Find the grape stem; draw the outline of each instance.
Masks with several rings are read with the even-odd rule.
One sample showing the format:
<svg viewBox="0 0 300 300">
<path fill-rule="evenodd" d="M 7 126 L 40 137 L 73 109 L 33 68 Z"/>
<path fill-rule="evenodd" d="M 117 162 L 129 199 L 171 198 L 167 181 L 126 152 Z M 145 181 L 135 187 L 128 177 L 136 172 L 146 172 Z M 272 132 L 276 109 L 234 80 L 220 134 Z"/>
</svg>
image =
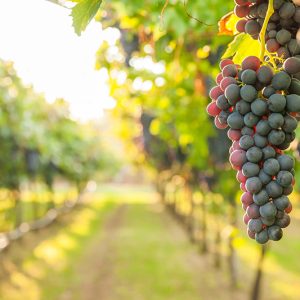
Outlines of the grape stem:
<svg viewBox="0 0 300 300">
<path fill-rule="evenodd" d="M 274 12 L 274 8 L 273 4 L 274 0 L 269 0 L 268 7 L 266 15 L 262 28 L 260 32 L 260 40 L 261 44 L 260 55 L 260 60 L 263 61 L 264 61 L 265 49 L 265 37 L 267 26 L 269 22 L 270 18 Z"/>
</svg>

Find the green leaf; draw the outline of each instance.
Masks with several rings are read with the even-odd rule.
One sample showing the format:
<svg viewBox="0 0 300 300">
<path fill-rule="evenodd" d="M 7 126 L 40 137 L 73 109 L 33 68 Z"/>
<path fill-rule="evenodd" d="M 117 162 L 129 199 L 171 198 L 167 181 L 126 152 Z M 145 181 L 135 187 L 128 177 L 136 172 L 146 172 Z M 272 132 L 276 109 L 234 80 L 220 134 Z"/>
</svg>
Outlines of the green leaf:
<svg viewBox="0 0 300 300">
<path fill-rule="evenodd" d="M 86 28 L 89 23 L 94 17 L 98 11 L 102 2 L 102 0 L 83 0 L 77 4 L 73 7 L 71 15 L 73 19 L 73 26 L 77 35 L 81 35 L 81 34 Z"/>
<path fill-rule="evenodd" d="M 226 51 L 222 57 L 222 59 L 225 58 L 232 57 L 234 62 L 238 64 L 242 62 L 245 57 L 250 56 L 255 56 L 259 57 L 260 49 L 260 43 L 258 40 L 254 40 L 250 35 L 244 33 L 240 33 L 242 34 L 237 35 L 234 39 L 228 46 L 227 50 Z"/>
</svg>

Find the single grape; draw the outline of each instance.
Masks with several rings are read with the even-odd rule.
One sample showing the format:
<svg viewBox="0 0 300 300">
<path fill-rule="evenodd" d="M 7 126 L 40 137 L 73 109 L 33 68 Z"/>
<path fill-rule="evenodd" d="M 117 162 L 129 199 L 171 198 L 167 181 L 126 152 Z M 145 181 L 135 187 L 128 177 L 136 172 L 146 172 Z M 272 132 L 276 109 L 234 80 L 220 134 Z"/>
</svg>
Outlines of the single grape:
<svg viewBox="0 0 300 300">
<path fill-rule="evenodd" d="M 263 148 L 267 146 L 268 142 L 268 139 L 264 136 L 260 135 L 256 133 L 255 135 L 254 133 L 254 140 L 255 146 L 260 147 L 258 148 Z"/>
<path fill-rule="evenodd" d="M 250 12 L 250 7 L 245 5 L 236 5 L 234 9 L 234 12 L 237 17 L 242 18 L 247 16 Z"/>
<path fill-rule="evenodd" d="M 245 183 L 246 189 L 247 191 L 253 194 L 255 194 L 259 192 L 262 188 L 262 183 L 258 177 L 251 177 L 246 180 L 246 185 Z"/>
<path fill-rule="evenodd" d="M 227 133 L 228 138 L 233 141 L 238 141 L 241 137 L 241 131 L 239 130 L 235 130 L 230 128 Z"/>
<path fill-rule="evenodd" d="M 256 126 L 256 132 L 261 135 L 264 136 L 268 135 L 268 134 L 271 130 L 271 128 L 267 120 L 263 120 L 263 119 L 259 121 Z"/>
<path fill-rule="evenodd" d="M 235 107 L 236 111 L 237 111 L 242 115 L 244 115 L 251 111 L 251 108 L 250 103 L 249 103 L 244 100 L 241 100 L 237 102 Z"/>
<path fill-rule="evenodd" d="M 221 111 L 221 109 L 217 107 L 216 102 L 213 102 L 209 103 L 206 109 L 207 113 L 211 116 L 216 117 Z"/>
<path fill-rule="evenodd" d="M 260 66 L 260 61 L 258 57 L 253 56 L 249 56 L 245 58 L 242 63 L 241 66 L 243 70 L 250 69 L 254 70 L 254 71 L 258 70 L 258 69 Z"/>
<path fill-rule="evenodd" d="M 281 196 L 283 191 L 282 187 L 275 181 L 273 179 L 272 181 L 268 183 L 265 187 L 266 190 L 270 198 L 276 198 Z"/>
<path fill-rule="evenodd" d="M 273 200 L 274 205 L 278 208 L 277 209 L 282 211 L 286 209 L 289 205 L 290 202 L 287 196 L 283 195 Z"/>
<path fill-rule="evenodd" d="M 214 87 L 210 90 L 209 97 L 214 100 L 218 100 L 216 99 L 221 95 L 223 95 L 223 92 L 219 86 L 216 86 Z"/>
<path fill-rule="evenodd" d="M 269 86 L 268 86 L 264 88 L 262 92 L 263 96 L 266 98 L 268 98 L 272 95 L 276 93 L 276 91 L 273 87 Z"/>
<path fill-rule="evenodd" d="M 284 117 L 284 123 L 282 127 L 283 130 L 287 133 L 292 133 L 297 127 L 297 119 L 293 117 L 288 114 L 287 113 Z"/>
<path fill-rule="evenodd" d="M 259 212 L 260 210 L 260 215 L 264 218 L 273 218 L 275 217 L 277 213 L 277 209 L 275 205 L 271 202 L 269 202 L 261 206 L 260 207 Z"/>
<path fill-rule="evenodd" d="M 251 85 L 244 85 L 240 90 L 240 95 L 244 101 L 250 102 L 254 101 L 257 97 L 258 94 L 256 89 Z"/>
<path fill-rule="evenodd" d="M 290 218 L 288 214 L 283 214 L 285 215 L 281 218 L 276 220 L 275 224 L 282 228 L 285 228 L 289 226 L 290 222 Z"/>
<path fill-rule="evenodd" d="M 261 66 L 257 71 L 257 77 L 259 81 L 265 84 L 269 84 L 271 82 L 273 75 L 273 70 L 268 66 Z"/>
<path fill-rule="evenodd" d="M 266 114 L 268 107 L 268 106 L 267 102 L 260 98 L 259 98 L 255 100 L 251 103 L 251 109 L 254 114 L 258 116 L 262 116 Z"/>
<path fill-rule="evenodd" d="M 276 154 L 276 153 L 273 147 L 269 146 L 267 146 L 262 149 L 263 155 L 264 160 L 267 160 L 269 158 L 275 158 Z"/>
<path fill-rule="evenodd" d="M 230 65 L 234 65 L 234 62 L 230 59 L 224 59 L 220 62 L 219 67 L 221 70 L 224 69 L 225 66 Z"/>
<path fill-rule="evenodd" d="M 245 177 L 250 177 L 257 176 L 259 173 L 260 169 L 258 165 L 254 163 L 248 162 L 246 162 L 242 167 L 242 172 Z"/>
<path fill-rule="evenodd" d="M 236 150 L 232 152 L 229 159 L 231 164 L 235 167 L 237 168 L 241 168 L 243 164 L 247 161 L 246 154 L 247 153 L 243 150 Z"/>
<path fill-rule="evenodd" d="M 289 74 L 295 74 L 300 72 L 300 59 L 296 57 L 291 57 L 287 59 L 286 59 L 283 65 L 283 70 Z"/>
<path fill-rule="evenodd" d="M 283 235 L 282 229 L 278 226 L 276 225 L 274 225 L 268 228 L 268 235 L 270 240 L 277 241 L 281 239 Z"/>
<path fill-rule="evenodd" d="M 222 70 L 222 74 L 224 78 L 227 77 L 236 77 L 238 73 L 238 70 L 236 65 L 234 64 L 229 64 L 225 66 Z"/>
<path fill-rule="evenodd" d="M 248 192 L 244 192 L 241 197 L 241 202 L 249 206 L 249 205 L 253 203 L 253 198 L 252 194 Z"/>
<path fill-rule="evenodd" d="M 225 111 L 221 111 L 218 116 L 218 119 L 221 124 L 226 124 L 227 126 L 227 119 L 230 114 L 230 112 Z"/>
<path fill-rule="evenodd" d="M 257 233 L 261 231 L 263 229 L 263 225 L 260 219 L 250 219 L 248 223 L 248 229 L 253 232 Z"/>
<path fill-rule="evenodd" d="M 263 153 L 261 149 L 255 146 L 250 148 L 249 148 L 246 153 L 247 160 L 250 162 L 254 163 L 258 163 L 262 159 L 263 155 Z"/>
<path fill-rule="evenodd" d="M 266 50 L 267 48 L 268 52 L 273 53 L 277 51 L 280 47 L 280 44 L 278 43 L 276 39 L 272 38 L 270 39 L 266 42 Z"/>
<path fill-rule="evenodd" d="M 256 72 L 254 70 L 248 69 L 249 70 L 244 70 L 242 73 L 241 78 L 243 83 L 246 84 L 251 85 L 255 84 L 256 80 Z"/>
<path fill-rule="evenodd" d="M 279 173 L 277 175 L 277 179 L 276 179 L 279 184 L 283 187 L 287 187 L 291 185 L 293 180 L 293 175 L 288 171 L 279 171 Z M 247 156 L 247 153 L 246 154 Z"/>
<path fill-rule="evenodd" d="M 282 114 L 280 113 L 271 113 L 268 118 L 268 120 L 270 127 L 274 128 L 272 129 L 277 129 L 281 127 L 284 123 L 284 118 Z"/>
<path fill-rule="evenodd" d="M 218 116 L 217 115 L 214 119 L 214 123 L 216 127 L 216 128 L 220 129 L 224 129 L 227 128 L 228 125 L 226 124 L 222 124 L 219 120 Z"/>
<path fill-rule="evenodd" d="M 282 29 L 278 31 L 276 35 L 276 40 L 277 40 L 279 44 L 284 45 L 288 43 L 291 39 L 291 33 L 289 31 L 285 29 Z"/>
<path fill-rule="evenodd" d="M 245 32 L 249 34 L 250 35 L 255 36 L 260 33 L 261 28 L 260 24 L 255 20 L 249 20 L 245 25 Z"/>
<path fill-rule="evenodd" d="M 283 71 L 281 71 L 277 73 L 273 76 L 273 78 L 271 82 L 272 86 L 277 90 L 287 90 L 289 87 L 291 83 L 291 78 L 289 74 Z"/>
<path fill-rule="evenodd" d="M 280 166 L 280 170 L 284 170 L 289 171 L 293 169 L 295 164 L 294 160 L 291 156 L 287 155 L 283 154 L 285 155 L 279 155 L 277 158 L 277 160 Z"/>
<path fill-rule="evenodd" d="M 279 16 L 283 19 L 287 19 L 292 18 L 296 11 L 296 9 L 293 3 L 287 2 L 286 2 L 280 7 L 279 12 Z"/>
<path fill-rule="evenodd" d="M 254 144 L 254 140 L 252 136 L 248 135 L 245 135 L 241 137 L 239 141 L 239 144 L 242 149 L 246 150 L 253 146 Z"/>
<path fill-rule="evenodd" d="M 285 96 L 280 94 L 274 94 L 270 96 L 268 103 L 268 107 L 270 111 L 275 112 L 281 112 L 285 109 L 287 100 Z"/>
<path fill-rule="evenodd" d="M 234 112 L 228 117 L 227 121 L 228 125 L 233 129 L 242 129 L 240 128 L 244 127 L 244 122 L 242 114 L 241 116 L 238 112 Z"/>
<path fill-rule="evenodd" d="M 240 19 L 236 24 L 236 30 L 241 33 L 244 32 L 245 32 L 245 26 L 247 22 L 247 20 L 245 19 Z"/>
<path fill-rule="evenodd" d="M 255 126 L 258 122 L 259 121 L 259 117 L 254 114 L 251 112 L 250 112 L 246 114 L 243 119 L 243 122 L 246 126 L 251 127 Z"/>
<path fill-rule="evenodd" d="M 260 217 L 259 208 L 259 206 L 254 203 L 252 204 L 250 204 L 247 208 L 246 212 L 247 216 L 251 219 L 255 219 Z"/>
<path fill-rule="evenodd" d="M 268 234 L 268 233 L 267 229 L 265 229 L 260 232 L 255 234 L 255 238 L 258 243 L 263 244 L 267 243 L 269 239 Z"/>
<path fill-rule="evenodd" d="M 253 200 L 256 204 L 260 206 L 266 204 L 269 200 L 269 196 L 265 189 L 263 189 L 258 193 L 253 195 Z"/>
<path fill-rule="evenodd" d="M 225 91 L 225 95 L 228 101 L 231 105 L 235 105 L 240 98 L 240 87 L 236 84 L 230 84 L 230 85 L 226 87 Z M 226 65 L 225 69 L 227 67 Z"/>
<path fill-rule="evenodd" d="M 263 164 L 263 171 L 267 174 L 271 176 L 273 176 L 277 174 L 279 172 L 280 168 L 279 162 L 274 158 L 270 158 L 266 160 L 265 160 Z"/>
<path fill-rule="evenodd" d="M 231 77 L 223 77 L 223 78 L 220 84 L 220 87 L 224 92 L 225 90 L 229 85 L 233 84 L 237 84 L 237 82 L 235 78 Z"/>
<path fill-rule="evenodd" d="M 286 107 L 288 112 L 300 112 L 300 95 L 295 94 L 291 94 L 286 96 Z"/>
</svg>

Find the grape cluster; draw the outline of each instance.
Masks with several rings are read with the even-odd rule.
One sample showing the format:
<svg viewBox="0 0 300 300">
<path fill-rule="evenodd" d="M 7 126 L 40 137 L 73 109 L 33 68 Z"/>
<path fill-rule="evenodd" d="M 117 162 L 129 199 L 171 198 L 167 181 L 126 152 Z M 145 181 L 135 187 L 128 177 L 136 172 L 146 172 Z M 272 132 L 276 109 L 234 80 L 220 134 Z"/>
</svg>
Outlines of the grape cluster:
<svg viewBox="0 0 300 300">
<path fill-rule="evenodd" d="M 232 141 L 232 145 L 230 149 L 230 162 L 233 168 L 237 170 L 237 179 L 240 183 L 240 187 L 244 193 L 241 198 L 242 205 L 245 211 L 244 221 L 248 226 L 248 235 L 259 243 L 263 244 L 270 240 L 280 240 L 282 236 L 282 228 L 289 226 L 290 220 L 288 213 L 292 210 L 292 206 L 287 196 L 292 192 L 294 181 L 294 161 L 292 157 L 283 154 L 283 150 L 287 149 L 295 138 L 295 130 L 297 126 L 296 113 L 300 111 L 300 81 L 292 77 L 295 71 L 300 72 L 299 67 L 295 66 L 294 60 L 299 58 L 290 58 L 284 62 L 283 70 L 275 72 L 269 65 L 262 65 L 258 57 L 250 56 L 245 58 L 240 67 L 228 59 L 221 61 L 220 66 L 221 71 L 216 78 L 217 85 L 211 89 L 210 94 L 212 101 L 207 108 L 207 113 L 214 117 L 216 127 L 222 129 L 229 127 L 228 136 Z"/>
<path fill-rule="evenodd" d="M 276 52 L 279 57 L 286 59 L 286 58 L 300 54 L 300 46 L 296 39 L 297 33 L 299 31 L 300 17 L 300 7 L 295 4 L 291 1 L 279 0 L 274 0 L 274 11 L 267 26 L 266 39 L 266 49 L 272 53 Z M 258 39 L 268 8 L 268 0 L 235 0 L 236 5 L 234 11 L 237 16 L 241 18 L 236 25 L 237 32 L 245 32 L 251 35 L 254 39 Z"/>
</svg>

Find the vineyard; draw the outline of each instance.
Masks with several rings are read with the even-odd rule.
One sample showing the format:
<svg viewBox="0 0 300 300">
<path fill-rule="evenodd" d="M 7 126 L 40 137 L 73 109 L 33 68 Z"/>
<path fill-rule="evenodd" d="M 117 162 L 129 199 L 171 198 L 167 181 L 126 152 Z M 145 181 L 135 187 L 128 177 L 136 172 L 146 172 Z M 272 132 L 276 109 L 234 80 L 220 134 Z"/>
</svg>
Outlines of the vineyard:
<svg viewBox="0 0 300 300">
<path fill-rule="evenodd" d="M 169 0 L 163 1 L 29 0 L 27 9 L 36 13 L 28 16 L 43 28 L 46 39 L 59 34 L 66 43 L 57 42 L 54 48 L 50 44 L 41 49 L 51 48 L 45 55 L 55 69 L 59 82 L 56 90 L 37 92 L 38 80 L 33 78 L 30 84 L 24 75 L 34 73 L 35 63 L 31 60 L 32 72 L 21 68 L 21 50 L 12 50 L 12 61 L 5 59 L 6 52 L 0 50 L 0 273 L 0 300 L 161 300 L 214 300 L 260 300 L 299 299 L 300 202 L 300 132 L 298 126 L 300 115 L 300 0 L 261 0 L 201 1 Z M 99 44 L 88 60 L 83 49 L 89 47 L 91 38 Z M 37 76 L 47 81 L 56 79 L 46 74 L 52 69 L 46 64 Z M 86 69 L 78 69 L 93 58 L 92 78 Z M 66 22 L 59 32 L 49 23 L 57 14 L 59 26 Z M 86 119 L 84 108 L 90 106 L 94 116 L 99 109 L 98 117 Z M 73 39 L 81 42 L 83 46 L 79 51 L 73 43 L 66 45 Z M 26 51 L 33 51 L 43 43 L 26 46 Z M 69 74 L 60 76 L 64 69 L 64 54 Z M 64 99 L 60 92 L 69 88 L 71 92 Z M 14 12 L 9 8 L 6 13 L 13 20 Z M 74 115 L 75 104 L 83 116 Z M 17 40 L 14 31 L 7 29 L 10 36 Z M 96 88 L 105 90 L 100 98 Z M 77 95 L 85 97 L 79 105 Z M 55 94 L 55 100 L 49 98 L 49 94 Z"/>
</svg>

